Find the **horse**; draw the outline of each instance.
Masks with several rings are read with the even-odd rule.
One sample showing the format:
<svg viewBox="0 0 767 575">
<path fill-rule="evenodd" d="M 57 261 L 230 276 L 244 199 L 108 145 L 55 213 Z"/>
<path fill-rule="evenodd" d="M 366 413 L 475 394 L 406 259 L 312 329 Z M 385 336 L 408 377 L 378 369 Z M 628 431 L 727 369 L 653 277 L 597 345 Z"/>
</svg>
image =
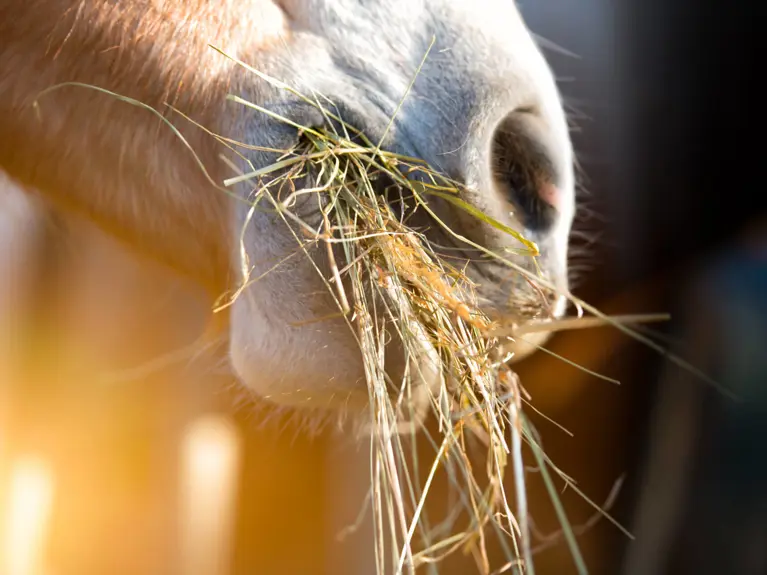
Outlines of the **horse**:
<svg viewBox="0 0 767 575">
<path fill-rule="evenodd" d="M 503 0 L 142 0 L 123 2 L 107 0 L 4 0 L 0 5 L 0 169 L 16 188 L 99 228 L 137 254 L 169 268 L 199 288 L 212 304 L 222 293 L 243 286 L 230 306 L 212 318 L 210 332 L 225 339 L 232 370 L 246 389 L 280 406 L 339 410 L 367 403 L 368 393 L 359 345 L 316 270 L 329 277 L 331 265 L 322 246 L 308 247 L 309 258 L 289 258 L 297 247 L 290 226 L 270 211 L 248 212 L 252 184 L 241 183 L 227 196 L 215 184 L 231 175 L 232 161 L 240 172 L 267 167 L 303 138 L 300 127 L 321 127 L 328 119 L 298 94 L 321 94 L 341 118 L 393 153 L 417 158 L 462 184 L 463 201 L 537 243 L 538 258 L 514 254 L 515 240 L 505 232 L 440 199 L 428 200 L 452 230 L 486 249 L 503 252 L 519 267 L 539 274 L 557 289 L 543 289 L 465 245 L 453 246 L 483 300 L 521 321 L 560 318 L 567 309 L 569 236 L 575 211 L 573 154 L 564 107 L 552 72 L 514 3 Z M 550 336 L 543 331 L 506 347 L 514 360 L 525 357 Z M 386 371 L 396 378 L 407 367 L 405 355 L 392 344 L 386 354 Z M 210 132 L 242 144 L 228 162 Z M 455 243 L 445 232 L 432 225 L 425 233 L 436 245 Z M 263 186 L 281 174 L 275 170 L 263 178 Z M 242 106 L 230 94 L 255 105 Z M 298 206 L 311 219 L 310 206 Z"/>
</svg>

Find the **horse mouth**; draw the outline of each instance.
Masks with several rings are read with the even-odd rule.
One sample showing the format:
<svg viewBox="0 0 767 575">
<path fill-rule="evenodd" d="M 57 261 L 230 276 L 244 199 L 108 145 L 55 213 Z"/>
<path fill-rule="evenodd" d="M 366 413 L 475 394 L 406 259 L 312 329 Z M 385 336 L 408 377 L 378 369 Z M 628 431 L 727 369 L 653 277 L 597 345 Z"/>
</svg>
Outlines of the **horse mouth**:
<svg viewBox="0 0 767 575">
<path fill-rule="evenodd" d="M 560 292 L 552 287 L 552 276 L 545 251 L 537 258 L 527 255 L 514 254 L 510 247 L 516 241 L 495 229 L 488 235 L 474 215 L 466 214 L 439 197 L 415 197 L 415 193 L 401 179 L 420 180 L 425 173 L 408 173 L 400 168 L 400 174 L 380 169 L 369 174 L 369 188 L 374 194 L 367 200 L 387 205 L 385 217 L 398 221 L 399 230 L 408 230 L 418 235 L 428 251 L 435 255 L 444 266 L 457 273 L 451 273 L 457 297 L 489 317 L 491 321 L 518 325 L 560 318 L 567 304 Z M 320 193 L 302 196 L 296 211 L 308 222 L 318 224 L 324 200 Z M 277 190 L 278 200 L 302 187 L 311 188 L 316 185 L 316 167 L 309 165 L 299 182 L 293 179 L 291 187 Z M 333 254 L 342 270 L 350 264 L 337 245 Z M 461 240 L 461 236 L 469 238 L 476 242 L 476 246 Z M 493 257 L 493 253 L 508 261 L 504 262 Z M 524 184 L 511 180 L 518 187 Z M 526 189 L 522 193 L 534 193 Z"/>
</svg>

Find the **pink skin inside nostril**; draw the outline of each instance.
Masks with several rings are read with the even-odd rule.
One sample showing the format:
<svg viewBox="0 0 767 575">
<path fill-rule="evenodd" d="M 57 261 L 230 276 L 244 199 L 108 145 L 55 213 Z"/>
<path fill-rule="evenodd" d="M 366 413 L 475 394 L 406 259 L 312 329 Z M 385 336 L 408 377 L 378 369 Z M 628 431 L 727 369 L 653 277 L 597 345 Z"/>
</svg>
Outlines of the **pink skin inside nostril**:
<svg viewBox="0 0 767 575">
<path fill-rule="evenodd" d="M 539 194 L 541 199 L 553 207 L 559 210 L 561 207 L 561 199 L 562 195 L 557 186 L 549 182 L 543 182 L 539 189 Z"/>
</svg>

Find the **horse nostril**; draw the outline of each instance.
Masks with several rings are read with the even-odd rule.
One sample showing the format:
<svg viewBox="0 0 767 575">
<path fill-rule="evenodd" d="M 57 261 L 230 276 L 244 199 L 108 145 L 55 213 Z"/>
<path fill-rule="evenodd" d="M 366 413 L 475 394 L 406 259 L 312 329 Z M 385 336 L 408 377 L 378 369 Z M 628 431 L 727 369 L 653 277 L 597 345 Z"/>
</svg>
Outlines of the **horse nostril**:
<svg viewBox="0 0 767 575">
<path fill-rule="evenodd" d="M 495 183 L 499 190 L 513 206 L 515 215 L 527 229 L 537 232 L 546 231 L 554 225 L 558 217 L 562 194 L 559 189 L 558 178 L 551 139 L 541 118 L 533 113 L 522 111 L 515 111 L 504 118 L 498 125 L 493 136 L 491 153 L 492 169 Z"/>
</svg>

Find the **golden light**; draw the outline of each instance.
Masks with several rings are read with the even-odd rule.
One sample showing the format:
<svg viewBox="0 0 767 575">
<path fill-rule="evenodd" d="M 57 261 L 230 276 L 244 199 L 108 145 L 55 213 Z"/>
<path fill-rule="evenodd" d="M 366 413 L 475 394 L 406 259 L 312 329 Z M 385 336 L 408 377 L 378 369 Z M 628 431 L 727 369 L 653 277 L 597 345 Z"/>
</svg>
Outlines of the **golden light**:
<svg viewBox="0 0 767 575">
<path fill-rule="evenodd" d="M 229 573 L 233 539 L 240 443 L 236 430 L 229 420 L 217 415 L 207 415 L 196 420 L 187 429 L 183 439 L 182 449 L 180 531 L 181 571 L 182 575 L 224 575 Z"/>
<path fill-rule="evenodd" d="M 41 575 L 44 571 L 43 560 L 48 527 L 54 495 L 54 481 L 52 471 L 44 461 L 34 456 L 27 456 L 16 461 L 11 468 L 8 496 L 8 505 L 5 529 L 5 541 L 3 547 L 2 574 L 7 575 Z"/>
</svg>

